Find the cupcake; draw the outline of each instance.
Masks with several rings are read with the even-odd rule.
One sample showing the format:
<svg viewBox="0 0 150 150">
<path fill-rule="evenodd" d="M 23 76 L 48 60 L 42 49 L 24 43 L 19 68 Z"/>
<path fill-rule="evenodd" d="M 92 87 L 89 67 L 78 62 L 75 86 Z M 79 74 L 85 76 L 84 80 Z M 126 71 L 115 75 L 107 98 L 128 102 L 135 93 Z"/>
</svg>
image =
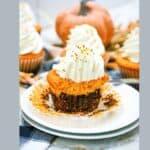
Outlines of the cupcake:
<svg viewBox="0 0 150 150">
<path fill-rule="evenodd" d="M 122 49 L 120 50 L 119 55 L 117 59 L 117 63 L 121 72 L 123 76 L 124 77 L 135 78 L 139 78 L 139 67 L 140 69 L 139 62 L 139 27 L 134 28 L 130 33 L 129 33 L 127 38 L 123 45 Z"/>
<path fill-rule="evenodd" d="M 19 8 L 20 8 L 19 12 L 20 16 L 20 24 L 26 25 L 24 24 L 26 24 L 30 25 L 34 27 L 39 34 L 41 32 L 41 28 L 40 24 L 37 23 L 33 12 L 31 8 L 28 3 L 24 2 L 20 2 Z"/>
<path fill-rule="evenodd" d="M 81 44 L 81 43 L 85 45 L 87 47 L 91 48 L 95 50 L 99 53 L 100 53 L 100 54 L 104 60 L 104 62 L 107 62 L 108 58 L 108 55 L 106 54 L 104 46 L 100 37 L 97 32 L 97 30 L 93 27 L 89 25 L 85 24 L 81 25 L 77 25 L 75 28 L 71 29 L 70 34 L 68 37 L 67 43 L 66 50 L 71 48 L 69 47 L 75 44 Z M 64 53 L 66 52 L 63 52 L 62 55 L 66 55 Z"/>
<path fill-rule="evenodd" d="M 59 64 L 54 65 L 52 70 L 50 71 L 49 72 L 47 76 L 47 80 L 49 84 L 50 93 L 54 104 L 55 110 L 65 112 L 90 112 L 96 109 L 98 106 L 101 96 L 101 92 L 100 87 L 104 85 L 108 80 L 109 79 L 107 74 L 105 74 L 104 69 L 104 62 L 101 56 L 100 55 L 100 50 L 97 54 L 97 50 L 87 47 L 83 44 L 74 45 L 72 44 L 73 45 L 69 47 L 70 49 L 66 51 L 66 53 L 65 57 L 62 57 Z"/>
<path fill-rule="evenodd" d="M 37 73 L 39 70 L 43 60 L 45 52 L 42 49 L 42 41 L 39 35 L 35 30 L 33 27 L 27 26 L 21 26 L 20 29 L 20 40 L 19 47 L 20 45 L 19 58 L 19 68 L 21 72 L 32 73 Z"/>
</svg>

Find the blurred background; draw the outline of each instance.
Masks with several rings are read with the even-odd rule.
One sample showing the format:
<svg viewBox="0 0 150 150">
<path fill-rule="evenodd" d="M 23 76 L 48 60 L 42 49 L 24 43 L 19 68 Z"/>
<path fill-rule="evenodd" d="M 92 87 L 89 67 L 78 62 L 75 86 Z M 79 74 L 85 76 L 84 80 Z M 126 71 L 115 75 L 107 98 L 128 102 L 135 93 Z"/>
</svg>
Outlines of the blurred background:
<svg viewBox="0 0 150 150">
<path fill-rule="evenodd" d="M 66 9 L 80 1 L 81 0 L 58 0 L 60 1 L 52 0 L 23 0 L 29 2 L 35 13 L 39 22 L 41 22 L 44 27 L 50 23 L 49 21 L 55 20 L 55 18 L 59 12 Z M 121 23 L 122 23 L 126 24 L 128 21 L 137 19 L 138 17 L 139 19 L 139 0 L 117 0 L 113 1 L 107 0 L 95 0 L 96 2 L 100 4 L 106 8 L 110 11 L 115 23 L 119 23 L 121 19 Z"/>
<path fill-rule="evenodd" d="M 44 45 L 44 46 L 47 50 L 51 50 L 53 49 L 52 45 L 55 44 L 61 44 L 61 42 L 57 35 L 55 31 L 55 19 L 59 12 L 69 8 L 75 4 L 76 4 L 80 2 L 80 0 L 58 0 L 60 1 L 52 0 L 19 0 L 21 1 L 25 1 L 29 3 L 36 17 L 37 22 L 42 26 L 42 30 L 41 35 Z M 98 3 L 104 7 L 107 8 L 111 15 L 114 23 L 116 25 L 120 24 L 123 26 L 121 27 L 126 27 L 129 23 L 130 22 L 138 19 L 139 17 L 139 0 L 117 0 L 113 1 L 107 0 L 94 0 Z M 53 51 L 56 52 L 57 52 L 57 50 Z M 54 55 L 58 55 L 56 54 L 51 54 Z"/>
</svg>

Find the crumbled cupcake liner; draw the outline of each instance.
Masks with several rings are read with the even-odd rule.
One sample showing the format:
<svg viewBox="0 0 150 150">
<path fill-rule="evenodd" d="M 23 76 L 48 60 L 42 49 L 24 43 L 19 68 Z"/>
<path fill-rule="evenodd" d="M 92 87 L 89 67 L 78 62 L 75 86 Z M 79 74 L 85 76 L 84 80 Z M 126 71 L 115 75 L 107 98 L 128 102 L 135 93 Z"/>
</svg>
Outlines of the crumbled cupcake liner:
<svg viewBox="0 0 150 150">
<path fill-rule="evenodd" d="M 32 104 L 36 109 L 42 113 L 54 115 L 59 115 L 57 116 L 63 115 L 67 115 L 86 116 L 95 117 L 95 116 L 103 114 L 105 112 L 107 112 L 115 110 L 120 105 L 121 99 L 120 95 L 119 95 L 116 91 L 110 84 L 106 84 L 104 85 L 100 88 L 101 92 L 101 97 L 99 101 L 98 107 L 96 108 L 90 112 L 63 112 L 59 110 L 59 111 L 56 110 L 54 105 L 54 101 L 52 99 L 52 95 L 50 94 L 49 85 L 47 84 L 41 83 L 37 85 L 33 88 L 33 89 L 31 94 L 30 94 L 29 98 Z M 110 97 L 112 99 L 113 99 L 112 103 L 109 102 Z"/>
</svg>

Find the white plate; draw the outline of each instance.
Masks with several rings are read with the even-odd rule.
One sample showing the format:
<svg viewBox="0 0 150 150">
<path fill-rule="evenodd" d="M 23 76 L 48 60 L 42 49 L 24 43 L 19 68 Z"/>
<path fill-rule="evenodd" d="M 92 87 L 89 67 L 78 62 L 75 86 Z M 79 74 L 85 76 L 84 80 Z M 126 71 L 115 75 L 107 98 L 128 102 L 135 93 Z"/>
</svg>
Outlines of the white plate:
<svg viewBox="0 0 150 150">
<path fill-rule="evenodd" d="M 108 113 L 107 113 L 102 116 L 91 118 L 93 117 L 85 117 L 62 115 L 58 116 L 54 115 L 47 115 L 40 112 L 31 104 L 28 97 L 35 85 L 34 85 L 24 92 L 24 93 L 21 97 L 21 108 L 23 112 L 33 120 L 40 124 L 44 126 L 55 130 L 60 131 L 71 133 L 90 134 L 102 133 L 107 132 L 113 131 L 119 129 L 120 129 L 129 125 L 135 121 L 139 118 L 139 94 L 136 90 L 129 86 L 125 84 L 116 87 L 117 92 L 118 91 L 122 98 L 122 105 L 115 111 Z M 42 80 L 36 83 L 37 84 L 40 82 L 44 82 L 46 81 Z"/>
<path fill-rule="evenodd" d="M 65 138 L 77 139 L 88 140 L 102 139 L 115 137 L 121 135 L 122 135 L 131 131 L 137 127 L 138 127 L 139 123 L 140 122 L 136 121 L 130 125 L 122 129 L 112 132 L 101 134 L 89 135 L 85 134 L 87 135 L 79 134 L 70 134 L 53 130 L 49 128 L 47 128 L 34 121 L 29 117 L 27 116 L 23 113 L 22 114 L 23 118 L 30 124 L 36 128 L 47 133 L 58 136 Z"/>
</svg>

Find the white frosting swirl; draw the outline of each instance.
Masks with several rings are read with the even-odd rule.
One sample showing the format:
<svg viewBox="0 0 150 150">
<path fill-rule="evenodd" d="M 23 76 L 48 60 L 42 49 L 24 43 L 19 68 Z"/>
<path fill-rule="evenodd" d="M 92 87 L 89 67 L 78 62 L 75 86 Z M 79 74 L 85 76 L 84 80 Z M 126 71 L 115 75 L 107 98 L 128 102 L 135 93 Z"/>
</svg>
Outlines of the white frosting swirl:
<svg viewBox="0 0 150 150">
<path fill-rule="evenodd" d="M 88 48 L 83 45 L 73 45 L 70 50 L 68 50 L 65 57 L 61 58 L 61 60 L 59 64 L 53 66 L 53 70 L 54 68 L 58 74 L 63 78 L 71 79 L 72 80 L 76 82 L 80 82 L 92 80 L 97 79 L 100 77 L 104 76 L 104 62 L 101 56 L 96 54 L 94 50 L 93 52 L 93 49 Z"/>
<path fill-rule="evenodd" d="M 35 31 L 34 27 L 26 26 L 21 26 L 20 29 L 20 52 L 19 50 L 20 55 L 23 55 L 29 53 L 35 53 L 35 54 L 40 52 L 42 50 L 42 46 L 43 46 L 41 38 L 39 34 Z"/>
<path fill-rule="evenodd" d="M 20 24 L 26 25 L 24 24 L 32 25 L 32 26 L 36 24 L 35 17 L 33 12 L 31 8 L 28 3 L 24 2 L 20 2 L 19 7 L 20 22 Z"/>
<path fill-rule="evenodd" d="M 122 55 L 124 57 L 126 57 L 133 62 L 138 63 L 139 61 L 139 27 L 136 27 L 135 29 L 130 32 L 132 33 L 129 33 L 127 39 L 124 43 L 124 45 L 121 51 L 123 52 Z"/>
<path fill-rule="evenodd" d="M 101 39 L 97 32 L 95 28 L 89 25 L 85 24 L 81 25 L 74 26 L 76 27 L 74 28 L 70 31 L 70 33 L 69 38 L 67 42 L 67 47 L 69 47 L 73 45 L 84 44 L 85 46 L 90 48 L 96 51 L 99 56 L 100 53 L 100 55 L 104 53 L 105 51 L 105 49 Z"/>
</svg>

